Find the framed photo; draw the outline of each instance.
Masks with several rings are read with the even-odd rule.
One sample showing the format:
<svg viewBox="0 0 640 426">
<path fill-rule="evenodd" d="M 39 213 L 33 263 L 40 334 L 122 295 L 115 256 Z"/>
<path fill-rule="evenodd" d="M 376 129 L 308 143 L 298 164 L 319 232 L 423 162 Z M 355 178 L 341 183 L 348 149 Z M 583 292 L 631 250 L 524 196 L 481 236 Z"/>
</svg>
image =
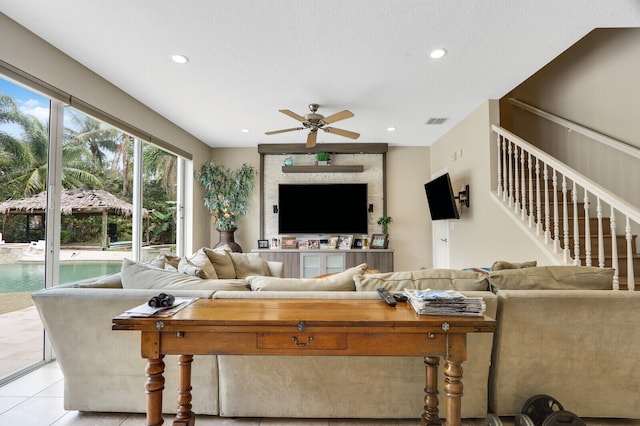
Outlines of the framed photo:
<svg viewBox="0 0 640 426">
<path fill-rule="evenodd" d="M 318 239 L 312 239 L 307 241 L 308 247 L 306 248 L 311 249 L 320 249 L 320 240 Z"/>
<path fill-rule="evenodd" d="M 358 249 L 362 249 L 363 247 L 363 239 L 359 238 L 357 238 L 353 240 L 353 248 Z"/>
<path fill-rule="evenodd" d="M 342 235 L 340 236 L 339 237 L 339 246 L 338 244 L 339 249 L 346 250 L 351 248 L 353 239 L 353 235 Z"/>
<path fill-rule="evenodd" d="M 387 248 L 388 242 L 388 234 L 372 234 L 371 239 L 370 248 L 373 249 L 383 249 Z"/>
<path fill-rule="evenodd" d="M 338 245 L 339 237 L 335 236 L 332 236 L 328 238 L 327 247 L 329 249 L 337 249 Z"/>
<path fill-rule="evenodd" d="M 282 237 L 281 241 L 282 247 L 282 249 L 295 249 L 297 248 L 297 244 L 296 237 Z"/>
<path fill-rule="evenodd" d="M 261 249 L 268 249 L 269 247 L 269 240 L 258 240 L 258 248 Z"/>
</svg>

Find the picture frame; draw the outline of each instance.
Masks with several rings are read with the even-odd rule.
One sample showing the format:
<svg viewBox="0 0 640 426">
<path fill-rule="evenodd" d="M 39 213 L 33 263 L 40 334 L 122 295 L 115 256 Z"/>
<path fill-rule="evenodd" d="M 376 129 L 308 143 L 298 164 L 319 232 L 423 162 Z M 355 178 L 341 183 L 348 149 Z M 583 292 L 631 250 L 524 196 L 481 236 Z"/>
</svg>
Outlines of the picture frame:
<svg viewBox="0 0 640 426">
<path fill-rule="evenodd" d="M 263 239 L 259 240 L 258 241 L 258 248 L 261 249 L 269 249 L 269 240 Z"/>
<path fill-rule="evenodd" d="M 346 250 L 351 249 L 352 244 L 353 240 L 353 235 L 340 235 L 339 237 L 338 248 L 342 250 Z"/>
<path fill-rule="evenodd" d="M 363 239 L 361 238 L 355 238 L 353 241 L 353 248 L 356 249 L 362 249 L 363 247 Z"/>
<path fill-rule="evenodd" d="M 332 236 L 328 238 L 327 245 L 327 249 L 337 249 L 339 240 L 339 237 L 337 236 Z"/>
<path fill-rule="evenodd" d="M 281 243 L 282 249 L 296 249 L 297 247 L 297 242 L 296 237 L 282 237 L 281 239 Z"/>
<path fill-rule="evenodd" d="M 387 248 L 388 244 L 388 234 L 372 234 L 370 243 L 369 245 L 370 249 L 383 249 Z"/>
<path fill-rule="evenodd" d="M 315 250 L 320 249 L 320 240 L 318 239 L 311 239 L 307 241 L 308 247 L 306 248 L 310 249 L 314 249 Z"/>
</svg>

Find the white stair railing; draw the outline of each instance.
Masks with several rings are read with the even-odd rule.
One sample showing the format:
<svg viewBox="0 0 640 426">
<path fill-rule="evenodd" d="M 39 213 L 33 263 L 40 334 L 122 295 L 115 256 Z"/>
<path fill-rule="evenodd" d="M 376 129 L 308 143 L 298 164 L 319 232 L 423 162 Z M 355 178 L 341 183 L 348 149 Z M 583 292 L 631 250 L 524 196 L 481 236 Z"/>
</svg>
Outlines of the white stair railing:
<svg viewBox="0 0 640 426">
<path fill-rule="evenodd" d="M 634 232 L 640 231 L 640 210 L 554 158 L 510 132 L 493 124 L 492 129 L 495 134 L 497 145 L 497 178 L 496 199 L 539 241 L 545 246 L 558 263 L 589 266 L 610 267 L 614 269 L 613 290 L 619 290 L 622 278 L 629 290 L 635 290 L 634 258 L 640 258 L 637 252 Z M 605 236 L 612 239 L 608 251 Z M 624 223 L 624 230 L 617 230 L 620 223 Z M 624 250 L 618 250 L 619 241 Z M 619 264 L 621 259 L 627 266 Z M 609 225 L 605 224 L 608 215 Z"/>
</svg>

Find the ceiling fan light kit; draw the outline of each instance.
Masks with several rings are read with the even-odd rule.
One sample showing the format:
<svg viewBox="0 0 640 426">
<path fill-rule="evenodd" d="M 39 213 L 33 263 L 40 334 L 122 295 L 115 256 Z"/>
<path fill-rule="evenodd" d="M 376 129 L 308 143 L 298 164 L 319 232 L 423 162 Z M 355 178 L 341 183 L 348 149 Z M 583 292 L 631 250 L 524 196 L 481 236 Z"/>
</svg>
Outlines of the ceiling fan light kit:
<svg viewBox="0 0 640 426">
<path fill-rule="evenodd" d="M 355 116 L 351 111 L 344 110 L 327 117 L 317 113 L 319 105 L 315 103 L 308 105 L 311 113 L 301 116 L 289 110 L 278 110 L 282 113 L 302 123 L 302 127 L 298 127 L 265 132 L 266 135 L 270 135 L 299 130 L 309 129 L 306 145 L 307 148 L 312 148 L 316 145 L 318 129 L 326 132 L 353 139 L 359 139 L 360 133 L 328 126 L 326 125 Z"/>
</svg>

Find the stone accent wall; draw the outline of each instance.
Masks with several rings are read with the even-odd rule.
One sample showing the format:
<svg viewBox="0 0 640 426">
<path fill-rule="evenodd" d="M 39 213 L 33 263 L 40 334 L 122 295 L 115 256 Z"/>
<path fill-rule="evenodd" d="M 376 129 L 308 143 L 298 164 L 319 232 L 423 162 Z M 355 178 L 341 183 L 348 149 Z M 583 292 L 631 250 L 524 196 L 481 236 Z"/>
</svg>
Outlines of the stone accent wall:
<svg viewBox="0 0 640 426">
<path fill-rule="evenodd" d="M 363 165 L 365 170 L 361 173 L 283 173 L 282 167 L 286 158 L 291 157 L 295 166 L 315 165 L 315 154 L 283 154 L 281 155 L 265 155 L 263 172 L 264 186 L 264 233 L 263 238 L 267 239 L 283 237 L 278 232 L 278 214 L 273 214 L 273 205 L 278 205 L 278 185 L 282 183 L 306 183 L 368 183 L 368 204 L 373 204 L 374 208 L 373 213 L 369 213 L 369 234 L 379 233 L 379 227 L 376 223 L 377 218 L 382 216 L 384 203 L 383 194 L 384 173 L 383 168 L 383 154 L 331 154 L 331 165 Z M 310 235 L 298 237 L 302 238 L 306 237 L 310 238 L 319 236 Z"/>
</svg>

